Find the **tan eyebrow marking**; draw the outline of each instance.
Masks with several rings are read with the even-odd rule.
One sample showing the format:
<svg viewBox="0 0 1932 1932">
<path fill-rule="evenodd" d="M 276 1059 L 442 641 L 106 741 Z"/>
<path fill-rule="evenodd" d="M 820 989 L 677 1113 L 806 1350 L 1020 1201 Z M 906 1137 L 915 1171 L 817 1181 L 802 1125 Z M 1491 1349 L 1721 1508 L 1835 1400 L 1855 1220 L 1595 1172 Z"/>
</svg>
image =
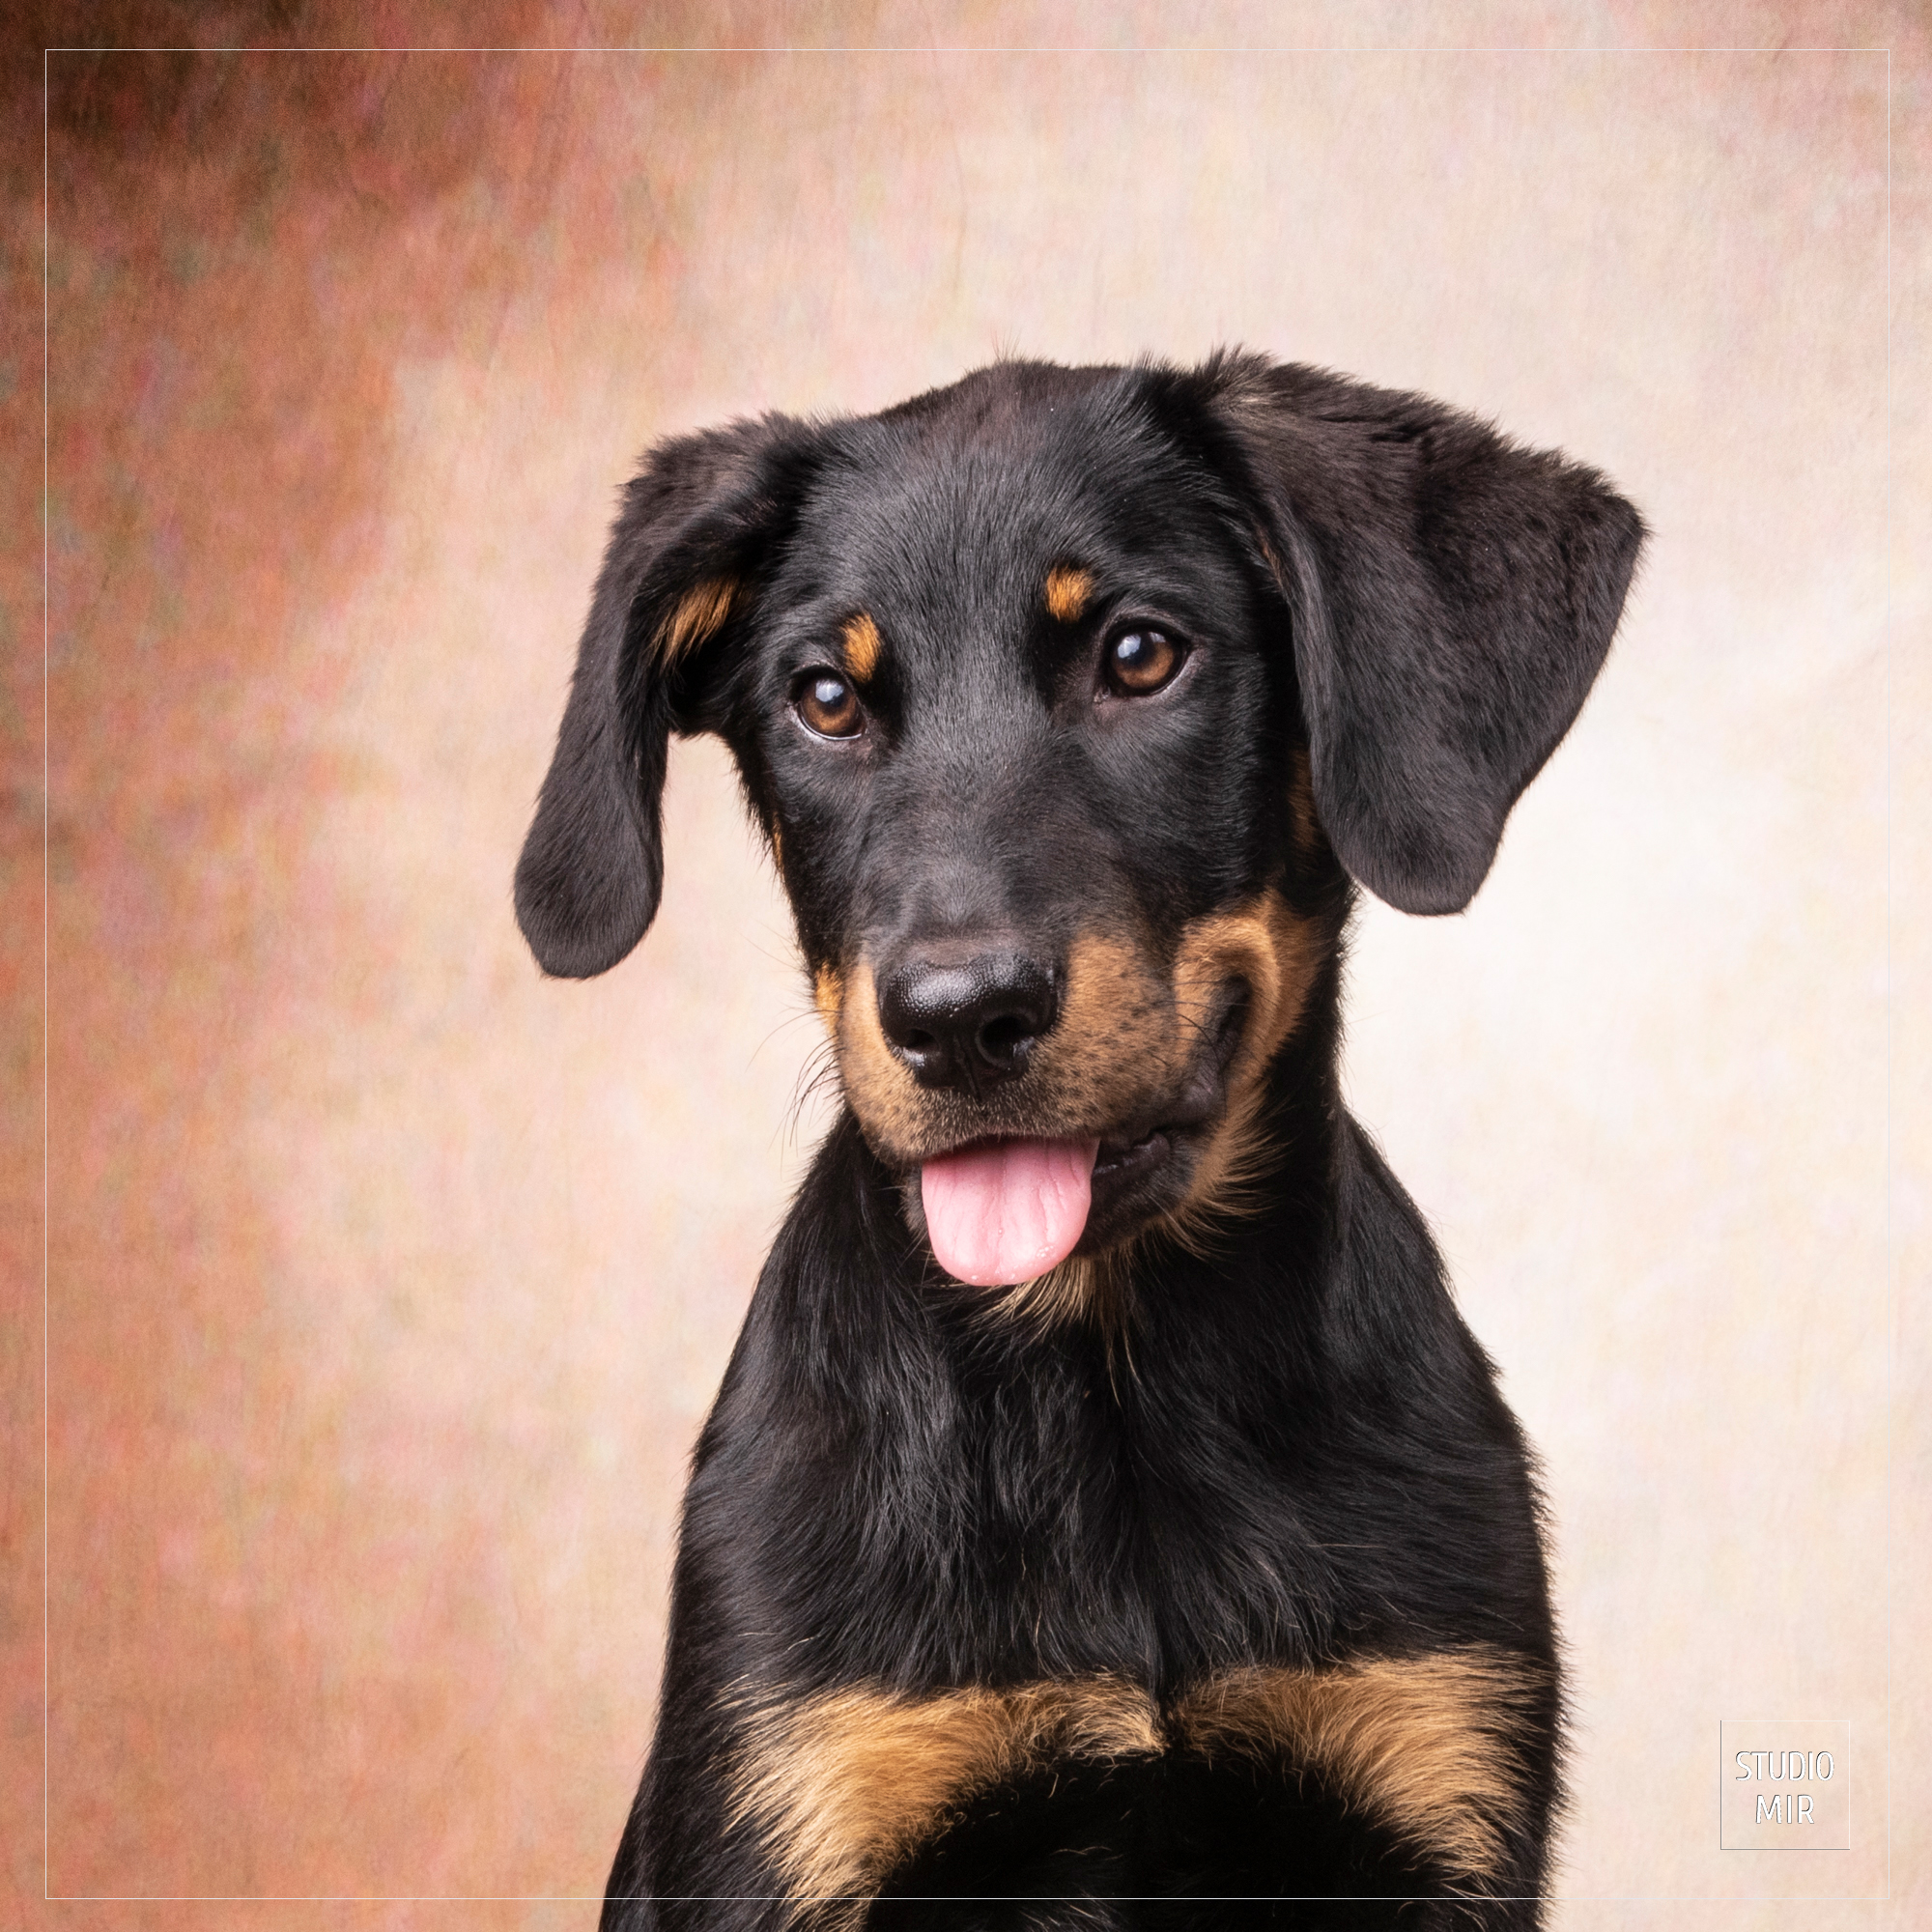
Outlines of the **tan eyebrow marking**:
<svg viewBox="0 0 1932 1932">
<path fill-rule="evenodd" d="M 1073 623 L 1083 614 L 1095 588 L 1095 579 L 1087 569 L 1056 564 L 1048 573 L 1045 585 L 1046 604 L 1050 614 L 1061 623 Z"/>
<path fill-rule="evenodd" d="M 733 581 L 721 579 L 701 581 L 685 593 L 659 631 L 656 651 L 662 664 L 668 666 L 676 662 L 686 651 L 713 636 L 728 616 L 737 586 Z"/>
<path fill-rule="evenodd" d="M 846 621 L 841 633 L 847 668 L 855 681 L 863 684 L 871 678 L 876 670 L 883 647 L 878 628 L 869 613 L 861 611 Z"/>
</svg>

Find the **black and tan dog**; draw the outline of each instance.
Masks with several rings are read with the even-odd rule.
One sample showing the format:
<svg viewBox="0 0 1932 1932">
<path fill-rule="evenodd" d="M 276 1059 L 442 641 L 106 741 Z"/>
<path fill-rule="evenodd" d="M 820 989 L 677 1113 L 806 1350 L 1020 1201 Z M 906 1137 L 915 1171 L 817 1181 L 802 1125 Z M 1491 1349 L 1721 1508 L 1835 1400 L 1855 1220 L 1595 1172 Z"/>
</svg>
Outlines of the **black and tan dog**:
<svg viewBox="0 0 1932 1932">
<path fill-rule="evenodd" d="M 550 974 L 599 974 L 639 943 L 660 897 L 659 799 L 670 731 L 722 733 L 783 877 L 847 1100 L 770 1257 L 696 1457 L 685 1506 L 657 1738 L 611 1882 L 607 1925 L 1490 1925 L 1537 1923 L 1557 1776 L 1559 1692 L 1532 1474 L 1489 1363 L 1456 1313 L 1422 1219 L 1341 1105 L 1336 1065 L 1342 939 L 1355 882 L 1410 913 L 1459 910 L 1487 873 L 1508 810 L 1573 721 L 1610 640 L 1642 535 L 1638 516 L 1591 471 L 1520 447 L 1435 403 L 1240 355 L 1191 370 L 1002 364 L 866 420 L 764 420 L 663 443 L 629 489 L 599 580 L 557 747 L 517 878 L 521 925 Z"/>
</svg>

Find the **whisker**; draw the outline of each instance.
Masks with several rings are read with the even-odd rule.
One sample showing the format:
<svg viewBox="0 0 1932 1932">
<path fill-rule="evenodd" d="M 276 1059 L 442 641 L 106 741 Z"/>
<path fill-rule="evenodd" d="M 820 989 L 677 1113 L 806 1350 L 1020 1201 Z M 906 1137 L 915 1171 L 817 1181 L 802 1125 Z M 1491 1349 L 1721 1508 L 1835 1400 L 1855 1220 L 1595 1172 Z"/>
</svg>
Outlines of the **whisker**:
<svg viewBox="0 0 1932 1932">
<path fill-rule="evenodd" d="M 838 1070 L 831 1040 L 821 1038 L 802 1063 L 794 1086 L 793 1094 L 782 1119 L 781 1130 L 788 1146 L 796 1147 L 802 1135 L 804 1112 L 820 1095 L 839 1091 Z"/>
<path fill-rule="evenodd" d="M 749 1058 L 753 1061 L 781 1035 L 792 1028 L 806 1022 L 820 1022 L 820 1016 L 814 1007 L 803 1007 L 781 1019 L 762 1037 L 753 1050 Z"/>
</svg>

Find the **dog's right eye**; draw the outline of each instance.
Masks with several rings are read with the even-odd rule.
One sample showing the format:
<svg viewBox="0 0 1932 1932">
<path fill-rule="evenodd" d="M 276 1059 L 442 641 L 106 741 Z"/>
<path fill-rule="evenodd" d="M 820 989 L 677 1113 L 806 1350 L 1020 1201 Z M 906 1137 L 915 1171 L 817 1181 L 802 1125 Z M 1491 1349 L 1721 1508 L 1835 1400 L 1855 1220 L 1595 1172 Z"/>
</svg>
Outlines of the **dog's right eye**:
<svg viewBox="0 0 1932 1932">
<path fill-rule="evenodd" d="M 853 686 L 841 673 L 820 667 L 804 672 L 793 686 L 792 708 L 808 729 L 815 735 L 830 739 L 848 739 L 858 736 L 864 730 L 865 715 Z"/>
<path fill-rule="evenodd" d="M 1146 696 L 1160 691 L 1175 678 L 1187 657 L 1186 647 L 1161 630 L 1148 625 L 1136 624 L 1110 637 L 1102 653 L 1102 673 L 1108 690 L 1120 696 Z"/>
</svg>

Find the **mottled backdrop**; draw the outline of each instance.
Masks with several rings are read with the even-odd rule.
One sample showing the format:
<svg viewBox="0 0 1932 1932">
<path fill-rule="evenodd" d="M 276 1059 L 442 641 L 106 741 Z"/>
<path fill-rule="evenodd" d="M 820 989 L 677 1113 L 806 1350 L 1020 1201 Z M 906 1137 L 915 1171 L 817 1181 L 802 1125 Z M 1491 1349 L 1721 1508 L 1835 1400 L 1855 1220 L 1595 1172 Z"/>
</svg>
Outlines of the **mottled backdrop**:
<svg viewBox="0 0 1932 1932">
<path fill-rule="evenodd" d="M 711 744 L 674 754 L 664 912 L 644 948 L 600 982 L 543 983 L 512 926 L 508 888 L 617 484 L 652 439 L 747 411 L 872 410 L 1009 350 L 1079 361 L 1241 344 L 1438 394 L 1605 468 L 1657 532 L 1608 670 L 1466 918 L 1418 923 L 1365 906 L 1354 944 L 1350 1094 L 1438 1230 L 1466 1310 L 1545 1459 L 1577 1723 L 1558 1927 L 1903 1927 L 1930 1910 L 1922 1349 L 1928 1054 L 1923 371 L 1926 40 L 1907 6 L 908 5 L 55 9 L 43 42 L 728 46 L 740 51 L 67 53 L 47 58 L 46 1050 L 41 1048 L 41 595 L 33 458 L 41 231 L 38 44 L 9 94 L 7 486 L 9 1128 L 4 1777 L 10 1905 L 21 1922 L 477 1923 L 420 1895 L 582 1896 L 598 1891 L 649 1728 L 681 1472 L 770 1236 L 824 1116 L 785 912 Z M 1804 1855 L 1717 1849 L 1719 1719 L 1848 1719 L 1853 1848 Z M 54 1895 L 381 1895 L 377 1906 L 42 1905 Z M 504 1902 L 481 1922 L 589 1924 L 588 1905 Z M 43 1580 L 47 1866 L 41 1840 Z"/>
</svg>

